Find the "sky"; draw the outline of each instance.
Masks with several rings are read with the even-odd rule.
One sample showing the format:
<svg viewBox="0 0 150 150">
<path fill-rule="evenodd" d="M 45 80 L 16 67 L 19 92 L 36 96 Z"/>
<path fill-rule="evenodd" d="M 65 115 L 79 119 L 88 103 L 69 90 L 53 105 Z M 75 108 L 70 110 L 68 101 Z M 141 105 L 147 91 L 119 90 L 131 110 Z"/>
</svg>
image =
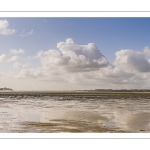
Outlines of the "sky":
<svg viewBox="0 0 150 150">
<path fill-rule="evenodd" d="M 39 17 L 32 18 L 26 17 L 9 18 L 5 17 L 0 19 L 0 87 L 6 87 L 21 91 L 38 90 L 42 91 L 57 90 L 82 90 L 105 89 L 150 89 L 150 18 L 111 18 L 107 17 L 93 18 L 62 18 L 37 18 Z"/>
</svg>

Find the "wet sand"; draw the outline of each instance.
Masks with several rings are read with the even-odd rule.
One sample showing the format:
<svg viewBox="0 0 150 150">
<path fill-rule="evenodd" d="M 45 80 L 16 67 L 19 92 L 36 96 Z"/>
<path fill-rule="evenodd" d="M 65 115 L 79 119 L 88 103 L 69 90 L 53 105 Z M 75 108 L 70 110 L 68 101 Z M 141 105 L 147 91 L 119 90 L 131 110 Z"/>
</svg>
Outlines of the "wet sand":
<svg viewBox="0 0 150 150">
<path fill-rule="evenodd" d="M 142 92 L 114 93 L 101 93 L 97 92 L 93 93 L 91 92 L 87 93 L 83 92 L 82 93 L 72 92 L 0 92 L 0 132 L 9 133 L 18 133 L 22 132 L 37 133 L 57 133 L 61 132 L 82 133 L 82 132 L 91 133 L 95 132 L 98 133 L 104 133 L 108 132 L 113 133 L 131 133 L 150 132 L 150 93 L 146 92 Z"/>
</svg>

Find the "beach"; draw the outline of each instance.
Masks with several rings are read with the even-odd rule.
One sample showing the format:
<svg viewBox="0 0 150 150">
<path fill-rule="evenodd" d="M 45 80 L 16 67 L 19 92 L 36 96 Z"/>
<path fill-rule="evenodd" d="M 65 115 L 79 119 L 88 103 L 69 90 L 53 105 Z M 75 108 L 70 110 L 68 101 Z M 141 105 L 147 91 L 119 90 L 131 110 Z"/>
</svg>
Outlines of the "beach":
<svg viewBox="0 0 150 150">
<path fill-rule="evenodd" d="M 150 100 L 150 92 L 108 92 L 110 93 L 104 92 L 103 93 L 97 92 L 73 92 L 68 92 L 0 92 L 0 132 L 4 133 L 61 133 L 65 132 L 76 133 L 141 133 L 150 132 Z"/>
</svg>

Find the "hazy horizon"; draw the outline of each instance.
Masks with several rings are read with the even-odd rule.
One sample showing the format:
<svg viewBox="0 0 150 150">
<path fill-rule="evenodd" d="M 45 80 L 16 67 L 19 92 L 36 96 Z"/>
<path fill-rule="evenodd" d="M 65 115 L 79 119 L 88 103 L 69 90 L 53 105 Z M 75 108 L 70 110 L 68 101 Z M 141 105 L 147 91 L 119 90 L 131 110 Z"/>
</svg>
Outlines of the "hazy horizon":
<svg viewBox="0 0 150 150">
<path fill-rule="evenodd" d="M 6 87 L 11 88 L 16 91 L 49 91 L 72 90 L 83 90 L 106 89 L 150 89 L 150 41 L 149 43 L 150 36 L 149 32 L 150 18 L 43 18 L 9 18 L 0 18 L 0 62 L 1 66 L 0 71 L 0 87 Z"/>
</svg>

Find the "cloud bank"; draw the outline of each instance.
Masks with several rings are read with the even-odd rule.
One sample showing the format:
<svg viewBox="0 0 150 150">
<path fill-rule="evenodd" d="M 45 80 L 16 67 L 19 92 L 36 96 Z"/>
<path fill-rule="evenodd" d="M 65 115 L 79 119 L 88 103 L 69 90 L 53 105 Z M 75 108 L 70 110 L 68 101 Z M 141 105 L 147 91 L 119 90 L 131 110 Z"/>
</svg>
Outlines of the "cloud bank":
<svg viewBox="0 0 150 150">
<path fill-rule="evenodd" d="M 45 51 L 42 50 L 38 52 L 34 58 L 38 58 L 36 60 L 40 61 L 41 65 L 38 67 L 28 68 L 26 64 L 19 62 L 18 56 L 13 56 L 9 57 L 4 54 L 0 55 L 0 62 L 13 62 L 13 68 L 21 70 L 17 74 L 13 74 L 13 78 L 18 79 L 30 79 L 37 80 L 43 82 L 47 82 L 65 85 L 68 84 L 75 85 L 79 85 L 85 88 L 95 87 L 102 88 L 150 88 L 150 58 L 149 60 L 150 52 L 150 48 L 146 47 L 141 51 L 132 50 L 128 49 L 123 49 L 116 52 L 115 55 L 116 56 L 113 63 L 110 63 L 106 57 L 101 53 L 97 46 L 93 43 L 89 43 L 85 45 L 78 44 L 74 42 L 72 38 L 68 38 L 65 42 L 61 42 L 57 43 L 57 50 L 52 49 Z M 20 50 L 13 49 L 9 52 L 14 55 L 23 54 L 25 50 L 19 49 Z"/>
</svg>

